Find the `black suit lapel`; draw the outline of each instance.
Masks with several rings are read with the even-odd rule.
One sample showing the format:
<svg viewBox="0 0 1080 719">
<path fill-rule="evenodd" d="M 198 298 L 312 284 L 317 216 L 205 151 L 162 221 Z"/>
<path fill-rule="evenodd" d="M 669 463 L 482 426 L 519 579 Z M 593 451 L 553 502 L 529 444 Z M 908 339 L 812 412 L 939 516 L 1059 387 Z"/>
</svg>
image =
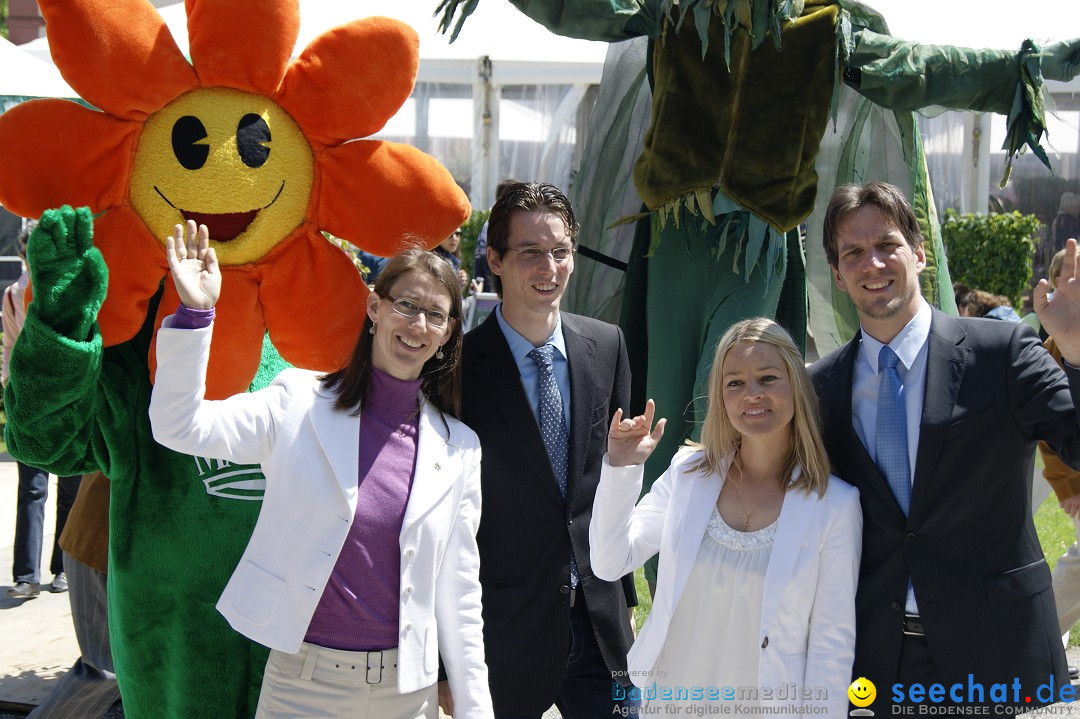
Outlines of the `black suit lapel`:
<svg viewBox="0 0 1080 719">
<path fill-rule="evenodd" d="M 958 321 L 934 309 L 927 349 L 927 365 L 919 444 L 917 453 L 911 507 L 914 513 L 924 500 L 939 456 L 944 444 L 946 429 L 954 408 L 958 392 L 966 367 L 966 352 L 962 344 L 966 335 Z"/>
<path fill-rule="evenodd" d="M 506 428 L 519 444 L 524 464 L 522 471 L 532 469 L 540 480 L 558 502 L 563 503 L 563 499 L 551 467 L 550 459 L 539 430 L 534 411 L 525 394 L 517 365 L 493 311 L 484 323 L 473 331 L 479 334 L 476 344 L 476 361 L 472 369 L 476 374 L 476 386 L 482 387 Z"/>
<path fill-rule="evenodd" d="M 902 517 L 903 512 L 887 480 L 880 471 L 854 428 L 852 412 L 852 392 L 855 364 L 858 358 L 861 341 L 861 331 L 846 347 L 843 354 L 838 360 L 837 365 L 841 370 L 834 375 L 830 398 L 836 398 L 838 407 L 832 409 L 831 416 L 836 418 L 833 424 L 833 431 L 840 441 L 835 444 L 835 451 L 843 452 L 849 461 L 854 465 L 857 476 L 864 479 L 858 484 L 861 491 L 873 490 Z M 842 480 L 854 481 L 855 477 L 848 478 L 841 475 Z"/>
<path fill-rule="evenodd" d="M 591 427 L 591 411 L 600 401 L 594 401 L 594 384 L 591 369 L 594 365 L 595 340 L 579 333 L 573 325 L 573 320 L 563 313 L 562 322 L 564 342 L 566 347 L 571 389 L 567 484 L 568 499 L 572 507 L 575 491 L 580 483 L 575 481 L 583 472 L 585 458 L 589 450 L 589 431 Z"/>
</svg>

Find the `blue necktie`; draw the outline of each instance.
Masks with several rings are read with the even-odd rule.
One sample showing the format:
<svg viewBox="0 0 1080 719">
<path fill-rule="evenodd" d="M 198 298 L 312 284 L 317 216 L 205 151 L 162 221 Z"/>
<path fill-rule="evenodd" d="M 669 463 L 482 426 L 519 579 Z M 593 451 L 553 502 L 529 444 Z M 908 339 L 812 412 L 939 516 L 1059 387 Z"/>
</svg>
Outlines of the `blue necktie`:
<svg viewBox="0 0 1080 719">
<path fill-rule="evenodd" d="M 549 344 L 531 350 L 528 356 L 538 364 L 539 410 L 539 427 L 551 464 L 553 473 L 558 484 L 561 494 L 565 498 L 567 490 L 567 472 L 568 434 L 564 419 L 563 400 L 553 372 L 553 360 L 554 346 Z"/>
<path fill-rule="evenodd" d="M 912 490 L 909 467 L 906 414 L 904 388 L 897 369 L 898 355 L 886 344 L 879 353 L 879 363 L 880 379 L 877 410 L 875 452 L 877 465 L 886 478 L 904 513 L 908 514 Z"/>
<path fill-rule="evenodd" d="M 553 372 L 553 363 L 554 345 L 547 344 L 530 351 L 528 356 L 538 364 L 539 413 L 539 427 L 561 495 L 565 498 L 567 494 L 568 434 L 564 416 L 562 396 Z M 571 586 L 576 587 L 578 583 L 576 560 L 571 555 Z"/>
</svg>

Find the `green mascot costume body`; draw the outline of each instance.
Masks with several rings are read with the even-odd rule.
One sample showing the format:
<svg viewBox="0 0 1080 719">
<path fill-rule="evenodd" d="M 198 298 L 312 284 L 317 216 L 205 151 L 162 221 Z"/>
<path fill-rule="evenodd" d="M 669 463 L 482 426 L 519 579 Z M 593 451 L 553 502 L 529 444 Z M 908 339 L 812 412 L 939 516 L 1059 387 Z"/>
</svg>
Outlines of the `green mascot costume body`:
<svg viewBox="0 0 1080 719">
<path fill-rule="evenodd" d="M 63 475 L 100 470 L 110 478 L 109 614 L 114 658 L 126 715 L 134 719 L 247 718 L 254 712 L 267 651 L 232 630 L 214 607 L 243 551 L 258 514 L 265 479 L 260 468 L 177 454 L 154 442 L 147 413 L 155 367 L 153 339 L 162 319 L 178 307 L 162 243 L 175 225 L 189 219 L 206 225 L 222 268 L 224 294 L 217 308 L 206 389 L 211 400 L 266 385 L 286 363 L 326 372 L 342 366 L 356 342 L 368 290 L 350 257 L 323 236 L 326 231 L 382 256 L 392 254 L 407 235 L 437 244 L 469 217 L 468 201 L 445 168 L 411 146 L 361 139 L 380 129 L 410 95 L 418 66 L 418 38 L 410 28 L 385 17 L 360 20 L 329 30 L 290 60 L 299 27 L 298 0 L 187 0 L 190 62 L 177 48 L 157 11 L 143 0 L 40 0 L 54 58 L 66 79 L 95 110 L 63 100 L 30 100 L 0 115 L 0 201 L 14 213 L 42 218 L 27 248 L 32 290 L 23 331 L 13 350 L 6 399 L 8 450 L 22 461 Z"/>
</svg>

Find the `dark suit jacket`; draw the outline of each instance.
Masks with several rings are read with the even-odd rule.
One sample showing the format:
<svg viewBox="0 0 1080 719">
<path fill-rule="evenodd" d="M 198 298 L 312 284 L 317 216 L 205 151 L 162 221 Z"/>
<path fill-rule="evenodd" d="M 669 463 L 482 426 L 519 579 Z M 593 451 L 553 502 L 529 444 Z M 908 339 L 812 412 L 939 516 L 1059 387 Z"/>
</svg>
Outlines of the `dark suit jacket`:
<svg viewBox="0 0 1080 719">
<path fill-rule="evenodd" d="M 570 376 L 571 398 L 567 500 L 562 499 L 533 411 L 525 395 L 516 364 L 493 311 L 486 321 L 465 336 L 463 359 L 463 421 L 479 435 L 482 451 L 482 516 L 477 538 L 480 550 L 485 646 L 492 697 L 496 713 L 539 713 L 551 706 L 558 692 L 569 652 L 569 559 L 572 545 L 578 566 L 578 596 L 584 590 L 589 616 L 607 667 L 625 685 L 626 654 L 633 640 L 626 609 L 637 602 L 631 575 L 618 582 L 605 582 L 592 575 L 588 537 L 594 493 L 598 482 L 610 418 L 618 407 L 628 411 L 630 372 L 621 330 L 613 325 L 563 312 L 561 316 Z"/>
<path fill-rule="evenodd" d="M 1030 694 L 1033 707 L 1042 704 L 1034 693 L 1040 683 L 1068 684 L 1048 569 L 1033 524 L 1030 504 L 1034 452 L 1037 440 L 1044 439 L 1071 465 L 1080 457 L 1080 436 L 1077 413 L 1080 372 L 1071 369 L 1067 378 L 1026 325 L 995 320 L 954 318 L 934 310 L 929 338 L 925 392 L 910 511 L 907 518 L 852 426 L 852 376 L 861 336 L 813 365 L 811 371 L 822 406 L 825 441 L 835 474 L 859 488 L 864 517 L 864 543 L 856 605 L 857 625 L 854 677 L 865 676 L 877 685 L 879 699 L 874 709 L 886 711 L 899 660 L 907 577 L 911 577 L 930 650 L 944 682 L 967 684 L 968 673 L 986 686 L 988 703 L 990 683 L 1021 681 L 1020 704 Z"/>
</svg>

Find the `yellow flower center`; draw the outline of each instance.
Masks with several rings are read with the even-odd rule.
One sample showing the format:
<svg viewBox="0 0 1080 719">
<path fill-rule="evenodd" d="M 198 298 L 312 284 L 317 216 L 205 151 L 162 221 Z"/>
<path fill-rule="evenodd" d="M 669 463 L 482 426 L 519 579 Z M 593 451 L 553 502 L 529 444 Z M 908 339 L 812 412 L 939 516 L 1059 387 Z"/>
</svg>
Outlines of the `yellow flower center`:
<svg viewBox="0 0 1080 719">
<path fill-rule="evenodd" d="M 219 260 L 223 265 L 240 265 L 258 261 L 305 220 L 313 180 L 313 153 L 301 129 L 286 112 L 265 96 L 215 86 L 193 90 L 178 97 L 146 120 L 135 154 L 131 183 L 131 204 L 154 235 L 163 242 L 177 224 L 190 219 L 207 226 Z"/>
</svg>

